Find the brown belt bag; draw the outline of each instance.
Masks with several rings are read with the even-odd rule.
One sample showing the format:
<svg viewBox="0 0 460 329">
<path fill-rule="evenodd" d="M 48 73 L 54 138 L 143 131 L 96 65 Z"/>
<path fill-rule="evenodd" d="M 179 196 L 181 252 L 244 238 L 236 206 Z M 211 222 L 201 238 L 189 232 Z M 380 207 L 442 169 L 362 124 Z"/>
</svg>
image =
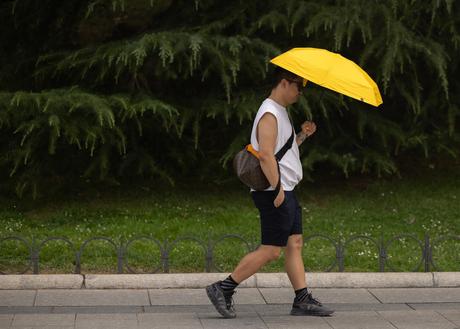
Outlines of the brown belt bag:
<svg viewBox="0 0 460 329">
<path fill-rule="evenodd" d="M 258 152 L 250 144 L 238 152 L 233 161 L 233 167 L 239 179 L 247 186 L 257 191 L 262 191 L 270 187 L 270 184 L 262 170 L 260 164 Z M 285 144 L 275 155 L 277 162 L 279 177 L 275 191 L 279 191 L 281 175 L 280 176 L 279 162 L 285 154 L 292 146 L 294 138 L 294 129 L 291 135 Z"/>
</svg>

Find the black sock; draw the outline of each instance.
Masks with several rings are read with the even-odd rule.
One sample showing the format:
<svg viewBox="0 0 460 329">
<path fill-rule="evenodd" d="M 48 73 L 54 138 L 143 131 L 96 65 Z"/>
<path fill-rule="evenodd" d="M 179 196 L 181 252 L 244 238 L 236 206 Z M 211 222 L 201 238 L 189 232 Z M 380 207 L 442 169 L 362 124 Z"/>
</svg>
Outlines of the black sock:
<svg viewBox="0 0 460 329">
<path fill-rule="evenodd" d="M 307 288 L 306 287 L 301 289 L 295 290 L 296 297 L 295 298 L 298 302 L 302 302 L 303 301 L 307 298 L 309 293 Z"/>
<path fill-rule="evenodd" d="M 222 290 L 227 291 L 233 291 L 238 285 L 238 283 L 234 281 L 230 274 L 225 280 L 220 283 Z"/>
</svg>

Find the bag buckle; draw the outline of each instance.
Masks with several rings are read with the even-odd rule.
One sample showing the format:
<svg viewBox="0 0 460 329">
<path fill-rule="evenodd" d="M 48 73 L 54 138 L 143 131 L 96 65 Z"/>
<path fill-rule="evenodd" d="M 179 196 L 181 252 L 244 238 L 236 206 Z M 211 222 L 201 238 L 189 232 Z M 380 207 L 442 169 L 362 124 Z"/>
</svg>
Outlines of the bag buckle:
<svg viewBox="0 0 460 329">
<path fill-rule="evenodd" d="M 248 144 L 245 148 L 246 148 L 246 150 L 256 157 L 258 159 L 259 159 L 259 155 L 258 151 L 257 151 L 253 148 L 252 144 Z"/>
</svg>

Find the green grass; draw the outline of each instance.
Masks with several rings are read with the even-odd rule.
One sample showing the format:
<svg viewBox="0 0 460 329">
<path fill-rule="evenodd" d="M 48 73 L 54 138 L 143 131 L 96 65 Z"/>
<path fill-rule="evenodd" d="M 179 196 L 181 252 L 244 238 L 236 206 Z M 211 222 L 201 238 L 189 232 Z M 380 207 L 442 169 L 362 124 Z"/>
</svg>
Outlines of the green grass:
<svg viewBox="0 0 460 329">
<path fill-rule="evenodd" d="M 0 237 L 16 235 L 39 242 L 50 236 L 66 237 L 79 249 L 84 240 L 97 236 L 109 237 L 118 245 L 139 236 L 155 238 L 164 246 L 182 237 L 193 236 L 206 244 L 213 243 L 226 234 L 238 234 L 251 243 L 250 249 L 259 243 L 259 225 L 258 214 L 246 189 L 239 185 L 228 188 L 215 186 L 163 188 L 157 187 L 154 193 L 144 186 L 126 191 L 108 192 L 101 196 L 94 193 L 57 200 L 44 200 L 28 203 L 5 199 L 0 200 Z M 430 171 L 405 177 L 383 180 L 352 179 L 313 183 L 303 182 L 296 192 L 303 208 L 304 236 L 321 234 L 336 240 L 345 241 L 351 237 L 361 235 L 386 241 L 401 234 L 410 234 L 423 241 L 425 233 L 433 239 L 449 235 L 460 236 L 460 170 Z M 174 272 L 205 272 L 205 251 L 201 245 L 191 240 L 182 240 L 171 249 L 169 271 Z M 105 241 L 96 240 L 89 243 L 82 256 L 82 273 L 116 273 L 116 255 L 113 247 Z M 40 273 L 73 273 L 75 251 L 60 240 L 47 243 L 40 255 Z M 377 247 L 370 241 L 360 239 L 348 244 L 344 261 L 345 271 L 379 271 Z M 162 269 L 160 250 L 154 241 L 145 238 L 132 242 L 128 252 L 129 266 L 138 272 L 146 273 Z M 415 240 L 407 237 L 392 242 L 388 250 L 389 263 L 398 271 L 412 271 L 420 261 L 421 249 Z M 304 245 L 305 266 L 311 271 L 324 271 L 335 261 L 335 249 L 325 238 L 315 238 Z M 244 242 L 233 238 L 222 240 L 214 249 L 214 263 L 223 271 L 231 271 L 248 249 Z M 27 264 L 28 251 L 24 245 L 14 240 L 0 242 L 0 271 L 11 273 L 21 271 Z M 436 245 L 433 256 L 441 271 L 460 271 L 460 240 L 448 239 Z M 283 258 L 265 266 L 262 271 L 283 271 Z M 331 271 L 339 270 L 336 264 Z"/>
</svg>

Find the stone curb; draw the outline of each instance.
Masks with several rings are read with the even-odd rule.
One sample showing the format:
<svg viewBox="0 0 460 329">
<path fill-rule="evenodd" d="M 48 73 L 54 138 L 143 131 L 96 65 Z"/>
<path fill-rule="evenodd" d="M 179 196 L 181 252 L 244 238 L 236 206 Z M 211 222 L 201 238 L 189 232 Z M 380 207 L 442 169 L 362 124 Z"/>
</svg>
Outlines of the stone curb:
<svg viewBox="0 0 460 329">
<path fill-rule="evenodd" d="M 84 277 L 83 275 L 66 274 L 64 275 L 45 274 L 43 275 L 0 275 L 0 290 L 9 289 L 79 289 L 83 287 Z"/>
<path fill-rule="evenodd" d="M 178 288 L 202 288 L 211 283 L 226 277 L 227 273 L 189 273 L 185 274 L 93 274 L 81 275 L 73 274 L 55 275 L 51 274 L 35 275 L 0 275 L 0 290 L 31 289 L 151 289 Z M 416 287 L 420 288 L 427 287 L 460 287 L 460 272 L 430 272 L 426 273 L 390 272 L 380 273 L 368 272 L 364 273 L 330 272 L 326 273 L 306 273 L 307 285 L 312 288 L 403 288 Z M 258 273 L 241 284 L 241 287 L 250 288 L 266 288 L 287 287 L 291 286 L 286 273 Z"/>
<path fill-rule="evenodd" d="M 124 274 L 102 275 L 95 275 L 89 274 L 85 276 L 85 287 L 88 289 L 131 289 L 146 288 L 150 289 L 165 288 L 202 288 L 215 281 L 224 279 L 229 274 L 219 273 L 194 273 L 192 274 Z M 248 288 L 256 287 L 256 275 L 241 283 L 241 287 Z"/>
</svg>

